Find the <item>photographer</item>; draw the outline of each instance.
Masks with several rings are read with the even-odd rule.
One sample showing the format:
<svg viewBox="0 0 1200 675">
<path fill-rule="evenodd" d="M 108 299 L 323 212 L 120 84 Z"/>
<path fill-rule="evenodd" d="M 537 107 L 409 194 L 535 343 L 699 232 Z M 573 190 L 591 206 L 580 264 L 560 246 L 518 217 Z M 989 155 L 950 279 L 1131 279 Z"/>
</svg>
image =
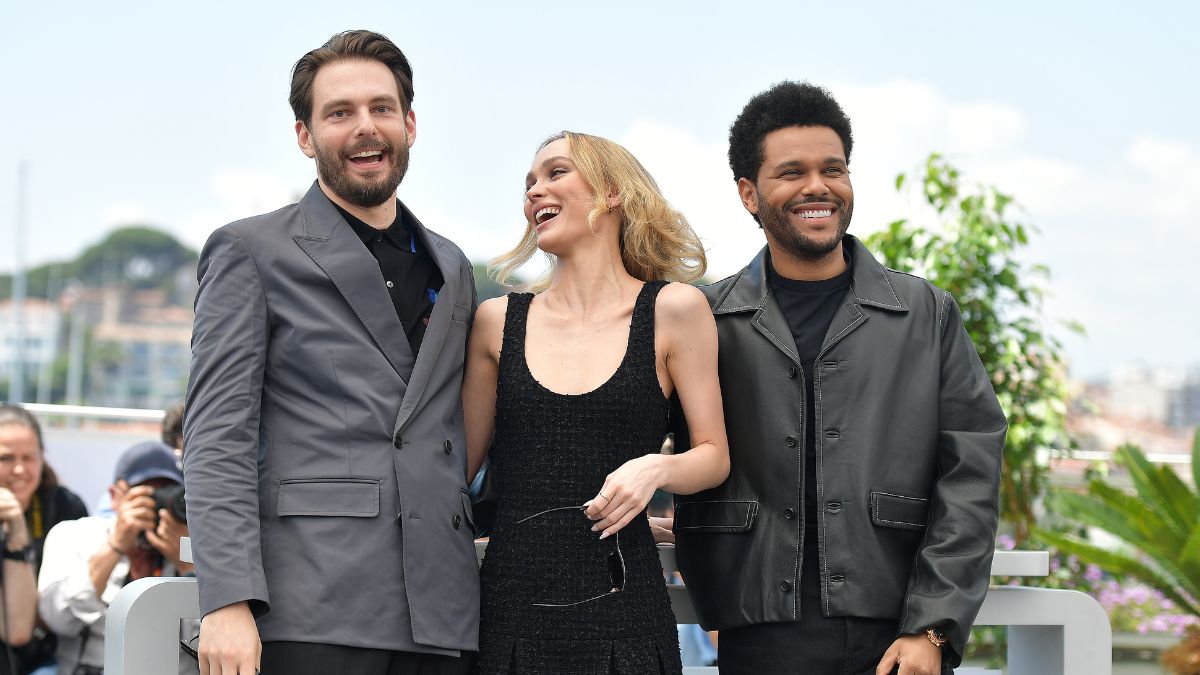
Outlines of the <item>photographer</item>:
<svg viewBox="0 0 1200 675">
<path fill-rule="evenodd" d="M 42 618 L 59 636 L 57 655 L 60 675 L 91 675 L 102 672 L 104 657 L 104 620 L 109 603 L 126 583 L 143 577 L 191 575 L 193 565 L 179 561 L 180 537 L 188 536 L 181 489 L 183 478 L 174 449 L 154 440 L 133 446 L 119 457 L 113 483 L 109 488 L 114 514 L 86 518 L 57 525 L 47 536 L 39 582 L 39 607 Z M 194 661 L 182 658 L 183 672 L 198 672 Z"/>
</svg>

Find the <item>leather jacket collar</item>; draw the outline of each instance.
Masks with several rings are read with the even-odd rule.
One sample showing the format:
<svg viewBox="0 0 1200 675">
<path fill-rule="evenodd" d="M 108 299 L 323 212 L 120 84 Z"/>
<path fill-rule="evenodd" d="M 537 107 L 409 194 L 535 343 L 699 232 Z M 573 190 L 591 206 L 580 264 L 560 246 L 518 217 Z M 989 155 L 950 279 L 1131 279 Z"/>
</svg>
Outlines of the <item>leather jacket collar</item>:
<svg viewBox="0 0 1200 675">
<path fill-rule="evenodd" d="M 843 246 L 848 253 L 852 264 L 850 293 L 854 296 L 854 302 L 859 305 L 866 305 L 899 312 L 907 312 L 910 308 L 888 277 L 886 268 L 876 260 L 857 238 L 851 235 L 844 235 Z M 769 247 L 765 246 L 748 265 L 737 274 L 738 278 L 729 286 L 729 290 L 712 305 L 714 315 L 748 311 L 762 311 L 766 308 L 768 295 L 767 267 L 770 263 Z"/>
</svg>

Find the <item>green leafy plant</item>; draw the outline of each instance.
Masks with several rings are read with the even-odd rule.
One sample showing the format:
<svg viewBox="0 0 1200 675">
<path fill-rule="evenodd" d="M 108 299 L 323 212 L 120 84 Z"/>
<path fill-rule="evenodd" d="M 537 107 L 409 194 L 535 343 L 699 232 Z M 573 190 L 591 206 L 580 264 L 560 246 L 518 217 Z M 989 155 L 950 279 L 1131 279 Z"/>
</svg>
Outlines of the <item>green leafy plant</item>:
<svg viewBox="0 0 1200 675">
<path fill-rule="evenodd" d="M 964 323 L 989 374 L 1009 424 L 1002 471 L 1001 516 L 1010 526 L 1019 545 L 1026 540 L 1036 519 L 1035 504 L 1045 491 L 1049 459 L 1056 451 L 1073 446 L 1065 427 L 1068 396 L 1061 343 L 1048 331 L 1043 315 L 1044 284 L 1049 278 L 1048 267 L 1023 263 L 1021 253 L 1029 241 L 1029 227 L 1013 219 L 1014 199 L 992 187 L 965 188 L 959 171 L 936 152 L 927 159 L 916 184 L 924 201 L 933 208 L 937 222 L 929 226 L 914 225 L 906 219 L 894 221 L 883 231 L 866 238 L 866 244 L 891 268 L 920 275 L 953 294 L 961 309 Z M 903 173 L 896 178 L 896 190 L 904 190 L 909 178 Z M 1082 331 L 1076 323 L 1068 328 Z"/>
<path fill-rule="evenodd" d="M 1187 485 L 1170 466 L 1152 464 L 1138 447 L 1126 444 L 1116 450 L 1116 461 L 1128 471 L 1136 494 L 1130 495 L 1101 479 L 1092 479 L 1085 494 L 1062 491 L 1054 495 L 1060 514 L 1085 526 L 1100 529 L 1128 544 L 1132 551 L 1104 549 L 1077 535 L 1035 530 L 1039 539 L 1081 559 L 1098 565 L 1109 573 L 1137 579 L 1158 590 L 1182 609 L 1195 616 L 1200 616 L 1200 492 Z M 1192 457 L 1193 484 L 1200 484 L 1200 429 L 1193 438 Z"/>
</svg>

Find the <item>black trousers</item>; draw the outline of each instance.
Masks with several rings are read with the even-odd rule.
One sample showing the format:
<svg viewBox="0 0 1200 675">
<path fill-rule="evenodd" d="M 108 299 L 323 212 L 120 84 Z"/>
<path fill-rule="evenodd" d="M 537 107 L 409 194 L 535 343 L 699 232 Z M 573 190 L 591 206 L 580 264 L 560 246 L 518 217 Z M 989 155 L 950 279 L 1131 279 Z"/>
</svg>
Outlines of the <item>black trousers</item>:
<svg viewBox="0 0 1200 675">
<path fill-rule="evenodd" d="M 719 671 L 723 675 L 872 675 L 884 653 L 897 637 L 897 621 L 851 617 L 827 617 L 822 616 L 817 557 L 807 555 L 807 551 L 817 552 L 816 541 L 806 543 L 800 591 L 800 621 L 794 622 L 758 624 L 721 631 L 719 635 Z"/>
<path fill-rule="evenodd" d="M 470 671 L 472 653 L 467 652 L 458 657 L 350 647 L 325 644 L 277 641 L 262 643 L 261 674 L 266 675 L 465 675 Z"/>
</svg>

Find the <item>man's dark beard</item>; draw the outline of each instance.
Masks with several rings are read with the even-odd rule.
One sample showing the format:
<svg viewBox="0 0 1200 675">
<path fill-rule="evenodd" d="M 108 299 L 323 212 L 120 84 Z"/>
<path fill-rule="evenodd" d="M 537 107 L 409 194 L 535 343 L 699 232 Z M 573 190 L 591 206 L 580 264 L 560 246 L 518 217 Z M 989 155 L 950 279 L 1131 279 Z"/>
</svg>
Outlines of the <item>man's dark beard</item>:
<svg viewBox="0 0 1200 675">
<path fill-rule="evenodd" d="M 407 171 L 409 155 L 407 144 L 401 143 L 398 148 L 381 141 L 363 141 L 344 151 L 326 151 L 318 144 L 314 144 L 318 175 L 334 194 L 359 207 L 368 208 L 378 206 L 394 198 L 397 188 Z M 380 150 L 386 153 L 385 160 L 395 157 L 390 167 L 382 166 L 380 172 L 386 171 L 384 177 L 368 182 L 352 178 L 342 160 L 358 153 L 371 150 Z"/>
<path fill-rule="evenodd" d="M 813 261 L 819 260 L 836 250 L 848 229 L 852 217 L 853 203 L 847 204 L 833 194 L 823 198 L 815 198 L 789 201 L 778 209 L 771 206 L 764 200 L 760 192 L 757 196 L 758 216 L 761 225 L 787 253 L 800 260 Z M 791 226 L 788 216 L 791 210 L 803 204 L 818 202 L 832 203 L 837 206 L 838 228 L 835 236 L 828 240 L 817 240 L 803 234 Z"/>
</svg>

